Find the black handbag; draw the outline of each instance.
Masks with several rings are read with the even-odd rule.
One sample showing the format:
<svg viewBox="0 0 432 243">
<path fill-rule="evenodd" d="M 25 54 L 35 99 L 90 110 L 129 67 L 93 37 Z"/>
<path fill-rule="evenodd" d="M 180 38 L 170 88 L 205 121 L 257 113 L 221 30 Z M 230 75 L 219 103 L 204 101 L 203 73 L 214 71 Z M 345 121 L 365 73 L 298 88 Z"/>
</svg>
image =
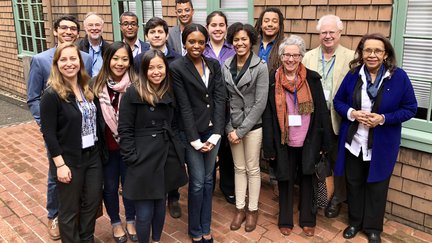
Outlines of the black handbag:
<svg viewBox="0 0 432 243">
<path fill-rule="evenodd" d="M 321 153 L 321 156 L 319 162 L 315 164 L 315 174 L 318 180 L 321 182 L 325 181 L 326 177 L 330 176 L 331 174 L 330 163 L 329 161 L 326 153 Z"/>
</svg>

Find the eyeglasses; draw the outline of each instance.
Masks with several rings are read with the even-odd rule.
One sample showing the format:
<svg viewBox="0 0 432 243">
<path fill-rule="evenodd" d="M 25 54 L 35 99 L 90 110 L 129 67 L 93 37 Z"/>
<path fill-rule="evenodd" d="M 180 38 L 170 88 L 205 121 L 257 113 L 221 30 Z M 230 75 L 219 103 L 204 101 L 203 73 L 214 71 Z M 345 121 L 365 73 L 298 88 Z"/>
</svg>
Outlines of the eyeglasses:
<svg viewBox="0 0 432 243">
<path fill-rule="evenodd" d="M 366 49 L 365 49 L 362 51 L 364 55 L 370 56 L 371 55 L 373 54 L 371 53 L 375 53 L 375 55 L 380 56 L 384 54 L 385 50 L 379 49 L 372 49 L 368 48 Z"/>
<path fill-rule="evenodd" d="M 181 13 L 185 12 L 185 14 L 189 14 L 191 11 L 191 9 L 190 8 L 185 8 L 187 9 L 178 9 L 175 11 L 179 14 L 183 14 Z"/>
<path fill-rule="evenodd" d="M 77 32 L 78 31 L 78 27 L 76 26 L 70 26 L 64 25 L 60 25 L 58 28 L 64 31 L 68 30 L 68 29 L 73 32 Z"/>
<path fill-rule="evenodd" d="M 131 23 L 127 22 L 120 23 L 120 25 L 124 27 L 130 27 L 128 26 L 135 27 L 139 25 L 135 22 L 129 22 Z"/>
<path fill-rule="evenodd" d="M 283 59 L 288 60 L 292 57 L 294 60 L 298 61 L 302 55 L 300 54 L 295 54 L 283 53 L 282 55 Z"/>
<path fill-rule="evenodd" d="M 329 36 L 333 37 L 340 31 L 322 31 L 324 32 L 320 32 L 320 35 L 326 37 L 324 36 L 331 35 Z"/>
</svg>

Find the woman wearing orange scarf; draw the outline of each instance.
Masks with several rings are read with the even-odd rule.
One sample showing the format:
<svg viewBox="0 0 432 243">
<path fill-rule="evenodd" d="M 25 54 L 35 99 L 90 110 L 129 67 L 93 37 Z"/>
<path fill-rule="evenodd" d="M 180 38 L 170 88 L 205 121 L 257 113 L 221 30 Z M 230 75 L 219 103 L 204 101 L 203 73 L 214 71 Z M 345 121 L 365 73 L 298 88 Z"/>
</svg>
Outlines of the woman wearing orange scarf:
<svg viewBox="0 0 432 243">
<path fill-rule="evenodd" d="M 314 193 L 313 187 L 314 168 L 320 157 L 320 152 L 327 152 L 330 132 L 330 122 L 319 74 L 306 68 L 301 62 L 305 51 L 304 40 L 294 34 L 282 42 L 279 47 L 279 55 L 282 65 L 270 77 L 270 84 L 269 95 L 266 109 L 263 115 L 263 142 L 264 156 L 273 163 L 279 188 L 279 216 L 278 225 L 282 234 L 289 235 L 293 228 L 293 198 L 294 182 L 298 182 L 300 186 L 299 225 L 307 236 L 314 236 L 316 221 L 316 208 L 313 203 Z"/>
</svg>

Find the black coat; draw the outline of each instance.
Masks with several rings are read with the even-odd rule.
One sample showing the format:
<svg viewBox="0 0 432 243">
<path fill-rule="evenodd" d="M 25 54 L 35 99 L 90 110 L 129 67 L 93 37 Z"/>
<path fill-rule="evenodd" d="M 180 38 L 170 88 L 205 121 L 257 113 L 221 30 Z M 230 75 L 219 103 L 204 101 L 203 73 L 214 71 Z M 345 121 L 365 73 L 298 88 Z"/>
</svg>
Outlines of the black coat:
<svg viewBox="0 0 432 243">
<path fill-rule="evenodd" d="M 172 127 L 174 116 L 174 100 L 171 95 L 166 94 L 160 102 L 154 107 L 141 99 L 135 87 L 131 86 L 122 97 L 120 105 L 118 130 L 120 139 L 120 147 L 123 159 L 128 167 L 123 188 L 123 195 L 127 198 L 133 200 L 161 199 L 165 198 L 165 194 L 170 191 L 186 184 L 188 179 L 186 175 L 184 163 L 184 148 L 174 134 Z"/>
<path fill-rule="evenodd" d="M 45 91 L 42 97 L 40 106 L 41 120 L 41 128 L 46 145 L 51 158 L 61 155 L 64 160 L 66 165 L 70 167 L 81 167 L 82 141 L 81 137 L 82 115 L 75 101 L 75 97 L 72 93 L 68 98 L 69 102 L 64 101 L 50 86 Z M 102 125 L 104 123 L 98 99 L 93 99 L 97 109 L 97 128 L 96 128 L 98 140 L 97 145 L 98 145 L 101 157 L 101 161 L 105 161 L 108 155 L 104 153 L 105 143 L 104 135 Z M 50 170 L 53 176 L 56 176 L 57 171 L 53 161 L 50 158 Z"/>
<path fill-rule="evenodd" d="M 222 79 L 220 63 L 215 59 L 203 57 L 210 71 L 208 87 L 206 87 L 192 61 L 187 55 L 176 60 L 170 64 L 170 69 L 172 77 L 174 93 L 175 93 L 181 116 L 179 120 L 179 128 L 185 132 L 188 142 L 194 141 L 200 138 L 200 134 L 207 132 L 211 129 L 213 134 L 218 134 L 222 135 L 224 133 L 225 119 L 225 114 L 226 90 L 225 83 Z M 211 120 L 213 127 L 208 127 Z"/>
<path fill-rule="evenodd" d="M 314 106 L 314 111 L 311 115 L 311 120 L 307 134 L 304 142 L 302 156 L 302 170 L 303 174 L 310 175 L 314 173 L 315 164 L 319 161 L 320 151 L 328 151 L 330 136 L 330 119 L 319 74 L 311 70 L 307 69 L 307 73 L 306 78 L 308 82 L 313 100 Z M 288 161 L 288 145 L 281 145 L 281 132 L 277 116 L 275 102 L 275 71 L 270 74 L 270 86 L 267 106 L 263 114 L 263 149 L 265 158 L 275 158 L 272 165 L 274 167 L 277 180 L 283 181 L 288 180 L 292 180 L 291 176 L 294 169 L 294 161 Z"/>
</svg>

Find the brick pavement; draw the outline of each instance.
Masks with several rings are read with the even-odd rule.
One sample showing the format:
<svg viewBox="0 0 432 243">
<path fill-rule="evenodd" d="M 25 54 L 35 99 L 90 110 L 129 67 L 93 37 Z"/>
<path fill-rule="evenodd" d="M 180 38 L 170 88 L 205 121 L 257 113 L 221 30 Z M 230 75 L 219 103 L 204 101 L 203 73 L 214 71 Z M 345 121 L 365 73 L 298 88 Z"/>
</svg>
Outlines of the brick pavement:
<svg viewBox="0 0 432 243">
<path fill-rule="evenodd" d="M 51 242 L 46 230 L 47 223 L 45 206 L 46 200 L 46 176 L 48 168 L 46 154 L 41 135 L 37 125 L 33 122 L 0 128 L 0 242 Z M 328 219 L 323 216 L 323 211 L 318 212 L 316 233 L 314 237 L 306 237 L 298 226 L 298 212 L 295 213 L 295 226 L 291 235 L 287 237 L 280 234 L 277 225 L 278 204 L 273 198 L 267 174 L 262 173 L 263 180 L 260 198 L 258 225 L 255 231 L 248 233 L 244 232 L 244 227 L 237 231 L 230 231 L 229 227 L 235 208 L 224 200 L 220 191 L 216 189 L 213 201 L 213 215 L 212 230 L 216 242 L 368 242 L 364 234 L 359 234 L 353 241 L 344 240 L 341 232 L 346 226 L 347 213 L 344 205 L 341 214 L 337 219 Z M 432 242 L 432 235 L 414 229 L 393 221 L 386 220 L 382 237 L 384 242 Z M 180 204 L 184 213 L 180 219 L 173 219 L 167 214 L 162 242 L 190 242 L 187 233 L 187 187 L 182 187 Z M 104 216 L 98 219 L 95 233 L 97 242 L 113 242 L 111 235 L 111 228 L 108 217 L 105 213 Z"/>
</svg>

